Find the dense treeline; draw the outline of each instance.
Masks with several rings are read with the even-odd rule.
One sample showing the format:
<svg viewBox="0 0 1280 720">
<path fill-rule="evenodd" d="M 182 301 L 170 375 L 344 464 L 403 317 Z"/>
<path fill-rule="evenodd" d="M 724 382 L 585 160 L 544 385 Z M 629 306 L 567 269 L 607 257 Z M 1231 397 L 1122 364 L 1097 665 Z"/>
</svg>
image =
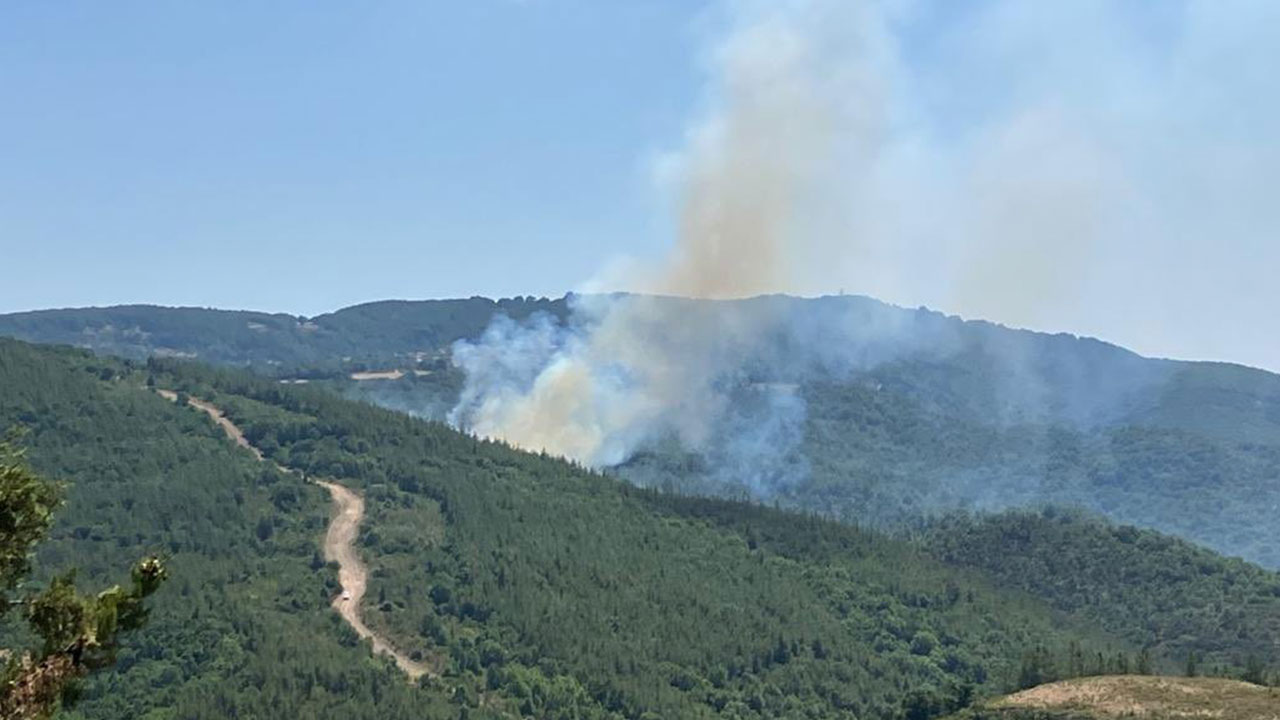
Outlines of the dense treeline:
<svg viewBox="0 0 1280 720">
<path fill-rule="evenodd" d="M 499 311 L 518 320 L 538 311 L 562 317 L 568 312 L 565 300 L 525 297 L 496 300 L 474 297 L 467 299 L 410 302 L 386 301 L 354 306 L 312 318 L 273 313 L 137 305 L 96 308 L 44 310 L 0 315 L 0 334 L 31 342 L 71 344 L 140 361 L 151 356 L 192 358 L 211 363 L 250 368 L 271 376 L 337 377 L 351 370 L 413 364 L 420 354 L 432 354 L 460 338 L 478 336 Z"/>
<path fill-rule="evenodd" d="M 1118 522 L 1154 528 L 1272 568 L 1280 568 L 1280 530 L 1270 518 L 1280 501 L 1280 376 L 1234 365 L 1151 360 L 1093 339 L 1025 332 L 849 296 L 803 299 L 776 296 L 713 304 L 685 301 L 689 312 L 755 313 L 753 323 L 777 322 L 755 353 L 717 380 L 722 385 L 794 385 L 806 411 L 802 442 L 778 463 L 787 482 L 763 488 L 740 483 L 717 462 L 667 443 L 645 448 L 620 472 L 639 484 L 736 497 L 753 491 L 790 509 L 826 512 L 850 521 L 888 526 L 914 522 L 923 514 L 960 508 L 982 510 L 1055 504 L 1082 506 Z M 130 357 L 190 355 L 207 362 L 251 368 L 266 376 L 316 380 L 350 396 L 428 417 L 442 418 L 456 401 L 461 380 L 446 358 L 450 342 L 479 335 L 496 313 L 520 320 L 539 312 L 571 322 L 570 300 L 469 298 L 464 300 L 368 303 L 309 319 L 284 315 L 134 306 L 0 315 L 0 333 L 46 342 L 68 342 Z M 347 379 L 353 370 L 394 368 L 429 373 L 360 383 Z"/>
<path fill-rule="evenodd" d="M 1274 661 L 1276 647 L 1280 645 L 1280 575 L 1236 559 L 1228 559 L 1181 540 L 1129 526 L 1113 526 L 1086 514 L 1051 507 L 1040 511 L 1011 511 L 992 516 L 953 516 L 936 521 L 924 531 L 924 543 L 946 561 L 988 572 L 1003 585 L 1029 591 L 1063 611 L 1085 616 L 1154 654 L 1196 661 L 1206 672 L 1211 668 L 1244 668 Z"/>
<path fill-rule="evenodd" d="M 444 426 L 338 398 L 330 392 L 187 363 L 157 360 L 144 365 L 0 341 L 0 423 L 28 425 L 32 460 L 42 472 L 71 482 L 68 507 L 38 557 L 37 569 L 79 564 L 90 578 L 104 578 L 129 558 L 155 551 L 167 556 L 173 580 L 156 595 L 153 622 L 122 649 L 119 669 L 87 683 L 74 717 L 212 718 L 289 716 L 306 718 L 495 717 L 607 718 L 928 717 L 1025 683 L 1035 657 L 1139 658 L 1143 637 L 1046 594 L 1057 610 L 993 572 L 952 556 L 953 566 L 936 559 L 930 546 L 839 523 L 750 504 L 659 493 L 547 458 L 461 435 Z M 386 661 L 374 658 L 328 608 L 337 581 L 318 553 L 329 505 L 319 489 L 235 449 L 203 413 L 161 400 L 147 384 L 206 398 L 221 406 L 271 458 L 310 476 L 335 478 L 363 492 L 368 510 L 360 545 L 372 572 L 364 610 L 367 620 L 412 655 L 434 660 L 444 673 L 413 688 Z M 1149 649 L 1152 664 L 1168 669 L 1181 658 Z"/>
<path fill-rule="evenodd" d="M 116 668 L 85 680 L 71 718 L 220 719 L 230 717 L 288 717 L 342 720 L 452 716 L 442 693 L 412 689 L 395 669 L 373 658 L 327 607 L 338 585 L 331 569 L 312 566 L 330 508 L 324 492 L 266 467 L 232 446 L 201 412 L 169 403 L 143 388 L 145 376 L 129 363 L 73 351 L 41 349 L 0 339 L 0 427 L 23 425 L 30 463 L 45 476 L 68 484 L 65 504 L 33 561 L 38 586 L 66 568 L 77 567 L 83 586 L 106 586 L 140 557 L 154 553 L 166 558 L 171 580 L 151 598 L 152 612 L 147 626 L 121 643 Z M 25 641 L 17 625 L 4 633 L 14 641 Z"/>
<path fill-rule="evenodd" d="M 370 512 L 363 541 L 373 574 L 367 599 L 370 621 L 402 641 L 407 652 L 444 659 L 460 702 L 474 706 L 506 700 L 512 710 L 539 716 L 569 706 L 577 716 L 672 717 L 894 717 L 909 687 L 943 697 L 969 697 L 1012 687 L 1024 652 L 1039 645 L 1068 646 L 1074 639 L 1105 653 L 1127 646 L 1046 610 L 1027 595 L 1000 591 L 969 572 L 949 570 L 909 544 L 828 520 L 727 501 L 678 497 L 637 488 L 557 461 L 464 436 L 447 428 L 334 397 L 316 389 L 287 387 L 243 375 L 182 364 L 152 362 L 157 380 L 215 400 L 273 459 L 314 476 L 331 476 L 364 488 Z"/>
<path fill-rule="evenodd" d="M 809 468 L 803 484 L 781 487 L 774 498 L 786 507 L 826 512 L 847 520 L 889 528 L 915 524 L 921 517 L 957 509 L 994 510 L 1050 504 L 1083 507 L 1117 522 L 1157 529 L 1274 568 L 1280 568 L 1280 530 L 1273 518 L 1280 501 L 1280 433 L 1270 423 L 1235 415 L 1238 438 L 1225 437 L 1226 403 L 1242 408 L 1265 403 L 1241 389 L 1210 391 L 1207 372 L 1238 384 L 1230 369 L 1211 366 L 1177 374 L 1166 384 L 1164 401 L 1135 419 L 1095 425 L 1027 421 L 1003 422 L 963 405 L 960 400 L 981 393 L 949 389 L 953 401 L 919 398 L 920 389 L 931 387 L 930 371 L 913 364 L 891 362 L 853 381 L 815 383 L 800 387 L 807 411 L 803 442 L 792 453 Z M 694 456 L 669 447 L 639 455 L 623 472 L 642 481 L 697 492 L 723 492 L 705 478 L 713 473 Z M 1192 412 L 1189 398 L 1200 398 L 1212 411 L 1198 424 L 1185 417 Z M 955 366 L 931 371 L 946 378 L 964 378 Z M 1274 415 L 1280 418 L 1280 402 L 1269 399 Z M 726 489 L 740 495 L 746 488 Z"/>
</svg>

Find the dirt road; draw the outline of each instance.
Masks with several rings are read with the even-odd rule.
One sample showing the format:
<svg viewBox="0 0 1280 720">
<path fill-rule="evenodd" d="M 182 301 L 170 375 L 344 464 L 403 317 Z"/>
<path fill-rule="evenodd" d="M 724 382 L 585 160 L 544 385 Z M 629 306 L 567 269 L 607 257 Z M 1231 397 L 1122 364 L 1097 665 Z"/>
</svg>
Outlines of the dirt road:
<svg viewBox="0 0 1280 720">
<path fill-rule="evenodd" d="M 364 501 L 358 494 L 335 482 L 315 480 L 316 484 L 326 489 L 334 501 L 334 515 L 327 530 L 324 542 L 325 559 L 339 563 L 339 581 L 343 591 L 332 601 L 332 606 L 360 637 L 370 639 L 375 654 L 384 654 L 392 658 L 398 667 L 413 680 L 434 673 L 428 664 L 416 661 L 401 653 L 366 626 L 360 616 L 360 605 L 366 590 L 368 572 L 355 547 L 364 512 Z M 236 444 L 249 450 L 261 461 L 265 461 L 263 454 L 249 443 L 240 429 L 226 417 L 217 407 L 194 398 L 188 398 L 189 405 L 207 413 Z M 177 401 L 177 393 L 167 390 L 156 390 L 158 394 L 171 401 Z M 280 470 L 294 474 L 299 473 L 277 465 Z"/>
<path fill-rule="evenodd" d="M 212 405 L 197 399 L 189 397 L 188 404 L 207 413 L 226 433 L 236 444 L 251 451 L 260 460 L 265 460 L 262 453 L 248 442 L 241 430 L 227 418 L 219 409 Z M 177 400 L 177 393 L 169 390 L 156 390 L 158 394 L 172 402 Z M 285 468 L 276 466 L 286 472 L 293 472 Z"/>
<path fill-rule="evenodd" d="M 347 621 L 360 637 L 370 639 L 375 653 L 389 655 L 412 680 L 432 672 L 426 663 L 414 661 L 397 651 L 365 625 L 360 616 L 360 606 L 366 590 L 368 572 L 354 547 L 364 510 L 363 499 L 349 489 L 336 483 L 316 480 L 316 484 L 328 489 L 334 501 L 335 514 L 328 528 L 324 544 L 326 560 L 337 561 L 339 565 L 339 580 L 344 592 L 334 599 L 332 606 Z"/>
</svg>

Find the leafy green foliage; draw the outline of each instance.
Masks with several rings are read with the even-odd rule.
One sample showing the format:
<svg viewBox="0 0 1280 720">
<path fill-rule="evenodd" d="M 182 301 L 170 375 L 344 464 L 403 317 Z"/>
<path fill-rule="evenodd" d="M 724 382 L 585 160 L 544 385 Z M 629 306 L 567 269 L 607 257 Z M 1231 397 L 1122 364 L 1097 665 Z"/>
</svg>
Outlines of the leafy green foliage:
<svg viewBox="0 0 1280 720">
<path fill-rule="evenodd" d="M 16 601 L 5 601 L 5 611 L 13 604 L 24 606 L 27 621 L 44 646 L 36 653 L 7 652 L 8 659 L 0 686 L 0 718 L 44 718 L 74 681 L 87 672 L 114 663 L 119 634 L 139 629 L 148 614 L 142 602 L 157 590 L 167 575 L 162 561 L 150 557 L 134 567 L 130 591 L 115 586 L 93 597 L 80 596 L 75 587 L 75 569 L 53 579 L 45 591 Z M 22 452 L 9 443 L 0 444 L 0 539 L 0 583 L 10 593 L 30 569 L 28 553 L 47 531 L 52 521 L 51 510 L 61 497 L 56 486 L 29 469 Z"/>
<path fill-rule="evenodd" d="M 785 468 L 808 467 L 803 483 L 765 489 L 761 496 L 795 510 L 820 512 L 863 524 L 899 526 L 931 513 L 960 509 L 986 510 L 1055 504 L 1085 507 L 1112 520 L 1161 530 L 1273 568 L 1280 568 L 1280 531 L 1271 519 L 1280 501 L 1280 376 L 1222 363 L 1188 363 L 1146 359 L 1098 340 L 1018 331 L 929 312 L 896 308 L 859 297 L 763 298 L 690 309 L 741 307 L 780 321 L 774 337 L 725 378 L 725 383 L 796 384 L 808 410 L 803 442 Z M 250 367 L 272 377 L 307 378 L 352 397 L 426 417 L 441 419 L 456 400 L 461 379 L 447 361 L 447 347 L 458 338 L 475 338 L 498 312 L 520 321 L 538 311 L 563 320 L 570 317 L 568 300 L 471 298 L 463 300 L 368 303 L 314 318 L 207 310 L 142 307 L 47 311 L 0 316 L 0 333 L 40 341 L 76 344 L 130 357 L 189 356 L 213 363 Z M 706 458 L 658 441 L 619 470 L 640 485 L 740 497 L 754 489 L 724 478 Z M 364 368 L 416 370 L 397 380 L 351 381 L 348 373 Z"/>
<path fill-rule="evenodd" d="M 0 421 L 28 424 L 31 462 L 44 473 L 71 480 L 66 503 L 38 557 L 37 570 L 76 564 L 95 583 L 128 557 L 162 551 L 174 577 L 154 598 L 150 621 L 118 650 L 119 669 L 88 678 L 72 718 L 273 717 L 283 708 L 300 718 L 537 717 L 592 718 L 719 717 L 925 717 L 1015 686 L 1033 653 L 1138 656 L 1127 627 L 1109 630 L 1084 608 L 1058 609 L 971 562 L 941 562 L 925 545 L 822 518 L 725 500 L 682 497 L 639 488 L 567 463 L 467 437 L 442 426 L 344 400 L 327 391 L 184 363 L 157 361 L 144 365 L 0 341 Z M 411 655 L 440 660 L 444 673 L 415 686 L 361 643 L 327 606 L 338 589 L 333 568 L 316 555 L 330 509 L 324 492 L 232 445 L 203 412 L 164 401 L 147 388 L 148 381 L 218 404 L 271 459 L 315 478 L 333 478 L 362 492 L 368 512 L 359 543 L 372 574 L 363 612 L 368 623 Z M 1158 654 L 1155 665 L 1181 660 Z"/>
<path fill-rule="evenodd" d="M 30 554 L 35 543 L 42 538 L 52 522 L 54 509 L 61 503 L 61 494 L 57 486 L 32 472 L 26 463 L 22 451 L 10 441 L 0 442 L 0 591 L 9 592 L 28 574 L 30 567 Z M 0 595 L 0 602 L 7 601 Z"/>
<path fill-rule="evenodd" d="M 1087 616 L 1136 645 L 1167 657 L 1239 667 L 1272 655 L 1280 640 L 1280 575 L 1239 560 L 1227 559 L 1178 539 L 1127 526 L 1112 526 L 1084 514 L 1052 508 L 1037 512 L 1013 511 L 987 517 L 953 516 L 935 522 L 925 533 L 925 542 L 945 561 L 985 571 L 1007 586 L 1020 588 L 1045 599 L 1062 611 Z"/>
<path fill-rule="evenodd" d="M 450 704 L 442 691 L 413 688 L 395 668 L 373 656 L 328 607 L 338 588 L 334 570 L 310 567 L 331 510 L 327 493 L 262 464 L 228 442 L 203 412 L 171 403 L 145 389 L 145 373 L 131 364 L 78 351 L 40 349 L 10 341 L 0 341 L 0 425 L 25 424 L 28 461 L 42 475 L 67 480 L 66 501 L 37 551 L 33 568 L 35 583 L 48 587 L 57 568 L 76 567 L 81 584 L 107 586 L 138 557 L 163 554 L 170 579 L 150 598 L 147 622 L 112 648 L 117 663 L 83 679 L 75 708 L 62 714 L 69 719 L 277 717 L 285 707 L 290 717 L 352 720 L 448 717 Z M 131 586 L 91 598 L 81 617 L 95 628 L 116 624 L 120 630 L 138 619 Z M 3 634 L 8 647 L 28 640 L 21 627 L 12 623 Z M 263 517 L 274 527 L 269 540 L 258 540 L 254 530 Z M 140 567 L 133 583 L 153 584 Z"/>
<path fill-rule="evenodd" d="M 361 541 L 372 573 L 365 618 L 411 654 L 446 658 L 445 682 L 454 683 L 456 700 L 536 715 L 562 711 L 577 717 L 735 717 L 890 717 L 899 711 L 902 687 L 932 688 L 951 698 L 970 685 L 989 693 L 1013 683 L 1022 652 L 1040 644 L 1064 647 L 1075 639 L 1099 650 L 1124 644 L 1050 611 L 1028 596 L 1001 591 L 968 572 L 950 570 L 907 543 L 814 516 L 799 516 L 740 502 L 682 497 L 645 490 L 556 461 L 461 435 L 445 427 L 339 399 L 328 393 L 190 365 L 152 361 L 158 381 L 215 401 L 258 447 L 275 447 L 273 459 L 316 477 L 333 477 L 363 490 L 369 514 Z"/>
</svg>

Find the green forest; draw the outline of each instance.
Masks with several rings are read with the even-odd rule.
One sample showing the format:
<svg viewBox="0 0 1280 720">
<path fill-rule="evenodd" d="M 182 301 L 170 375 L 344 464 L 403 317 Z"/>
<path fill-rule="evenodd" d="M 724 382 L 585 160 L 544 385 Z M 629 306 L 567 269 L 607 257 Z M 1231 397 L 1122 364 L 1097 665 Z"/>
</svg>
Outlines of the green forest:
<svg viewBox="0 0 1280 720">
<path fill-rule="evenodd" d="M 87 585 L 108 585 L 140 555 L 165 557 L 171 580 L 154 595 L 149 623 L 123 642 L 116 667 L 86 679 L 65 718 L 162 718 L 277 717 L 281 707 L 300 718 L 519 717 L 573 718 L 886 718 L 939 716 L 981 698 L 1057 677 L 1096 672 L 1183 672 L 1189 654 L 1208 672 L 1244 674 L 1277 639 L 1280 579 L 1273 573 L 1150 533 L 1068 513 L 957 517 L 895 533 L 757 504 L 647 490 L 562 461 L 463 435 L 446 426 L 339 397 L 332 392 L 178 360 L 122 361 L 82 351 L 0 341 L 0 426 L 23 426 L 30 459 L 36 470 L 67 485 L 67 501 L 33 563 L 38 584 L 73 566 Z M 330 510 L 327 494 L 303 478 L 339 481 L 364 495 L 368 510 L 358 543 L 372 574 L 363 609 L 367 623 L 440 671 L 412 686 L 388 660 L 376 657 L 328 607 L 338 588 L 334 569 L 319 551 Z M 283 473 L 232 444 L 204 412 L 159 398 L 154 388 L 171 389 L 218 405 L 270 459 L 299 473 Z M 993 537 L 1021 537 L 1017 557 L 991 552 Z M 6 632 L 10 645 L 29 641 L 16 625 Z"/>
<path fill-rule="evenodd" d="M 1280 0 L 376 0 L 372 2 L 0 0 L 0 332 L 0 720 L 1280 720 L 1280 25 Z"/>
<path fill-rule="evenodd" d="M 759 384 L 794 383 L 805 414 L 800 443 L 783 448 L 780 464 L 798 469 L 796 482 L 761 489 L 722 476 L 714 459 L 672 443 L 653 442 L 613 471 L 634 483 L 686 493 L 749 497 L 803 512 L 815 512 L 858 524 L 896 529 L 933 514 L 1054 505 L 1081 507 L 1120 523 L 1159 530 L 1274 569 L 1280 568 L 1280 531 L 1272 520 L 1280 493 L 1280 377 L 1237 365 L 1152 360 L 1093 339 L 1021 331 L 852 296 L 805 299 L 776 296 L 724 304 L 688 303 L 687 311 L 770 318 L 779 324 L 724 382 L 746 391 Z M 140 360 L 156 355 L 250 369 L 265 377 L 304 380 L 348 397 L 426 418 L 443 419 L 456 402 L 466 377 L 449 359 L 452 342 L 477 338 L 498 315 L 520 322 L 540 313 L 568 328 L 579 322 L 572 295 L 555 300 L 527 298 L 373 302 L 310 318 L 273 314 L 143 306 L 58 310 L 0 315 L 0 333 L 32 341 L 65 343 Z M 353 380 L 353 371 L 394 369 L 404 372 L 400 379 Z"/>
<path fill-rule="evenodd" d="M 198 359 L 203 362 L 253 368 L 256 372 L 274 376 L 332 378 L 354 370 L 415 363 L 418 353 L 432 354 L 459 339 L 479 335 L 498 312 L 520 320 L 538 311 L 561 317 L 567 313 L 565 300 L 518 298 L 496 300 L 474 297 L 467 299 L 411 302 L 383 301 L 354 306 L 311 318 L 275 313 L 135 305 L 98 308 L 44 310 L 0 315 L 0 334 L 32 342 L 75 345 L 141 361 L 153 355 Z"/>
<path fill-rule="evenodd" d="M 34 560 L 36 582 L 43 582 L 73 566 L 86 588 L 113 585 L 138 557 L 156 553 L 166 559 L 171 580 L 152 597 L 149 623 L 122 643 L 114 670 L 88 678 L 67 718 L 274 718 L 286 707 L 298 718 L 449 717 L 447 700 L 407 687 L 402 675 L 369 655 L 327 605 L 338 584 L 330 568 L 313 564 L 329 511 L 328 497 L 318 488 L 304 486 L 238 452 L 201 413 L 175 406 L 143 388 L 145 377 L 133 363 L 0 341 L 0 426 L 22 425 L 30 462 L 37 471 L 67 485 L 66 502 Z M 14 642 L 27 642 L 16 625 L 8 633 Z"/>
</svg>

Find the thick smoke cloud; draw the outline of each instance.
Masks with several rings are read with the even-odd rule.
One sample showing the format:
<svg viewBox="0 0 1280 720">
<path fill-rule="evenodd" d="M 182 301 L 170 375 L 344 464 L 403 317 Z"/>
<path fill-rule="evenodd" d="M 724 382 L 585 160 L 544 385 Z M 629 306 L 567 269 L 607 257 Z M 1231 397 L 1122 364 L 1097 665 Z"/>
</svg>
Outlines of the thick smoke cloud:
<svg viewBox="0 0 1280 720">
<path fill-rule="evenodd" d="M 775 312 L 767 308 L 643 295 L 609 296 L 574 296 L 572 322 L 562 326 L 544 316 L 520 325 L 501 317 L 475 342 L 462 341 L 455 345 L 453 359 L 468 377 L 459 403 L 449 420 L 480 435 L 501 438 L 530 450 L 544 450 L 595 466 L 612 466 L 628 460 L 637 448 L 669 436 L 695 452 L 719 453 L 714 464 L 720 469 L 736 464 L 745 471 L 733 480 L 757 492 L 795 481 L 793 465 L 785 472 L 769 465 L 763 458 L 795 446 L 804 415 L 802 402 L 789 389 L 762 389 L 755 403 L 734 402 L 750 381 L 743 359 L 759 353 L 767 340 L 766 327 L 778 325 Z M 712 440 L 733 423 L 734 451 Z M 750 454 L 760 455 L 761 463 L 740 462 Z"/>
<path fill-rule="evenodd" d="M 730 398 L 743 382 L 742 359 L 758 351 L 768 328 L 777 324 L 768 312 L 748 312 L 714 304 L 701 306 L 675 298 L 741 298 L 793 287 L 791 243 L 800 231 L 800 214 L 834 153 L 835 136 L 850 91 L 833 60 L 834 48 L 813 14 L 779 8 L 747 14 L 714 53 L 717 92 L 708 115 L 690 131 L 685 150 L 667 162 L 679 188 L 679 239 L 670 257 L 630 279 L 632 286 L 653 294 L 579 297 L 574 308 L 576 324 L 558 329 L 544 320 L 518 327 L 501 320 L 477 343 L 459 343 L 453 357 L 467 375 L 467 386 L 451 420 L 478 433 L 597 465 L 623 463 L 641 444 L 672 434 L 685 448 L 710 451 L 712 437 L 726 422 L 736 429 L 730 445 L 717 444 L 717 467 L 737 467 L 736 477 L 750 487 L 780 484 L 779 471 L 764 460 L 798 444 L 804 404 L 786 390 L 768 390 L 757 402 L 731 405 Z"/>
<path fill-rule="evenodd" d="M 777 292 L 820 293 L 844 288 L 909 305 L 923 304 L 1020 325 L 1081 331 L 1136 343 L 1139 348 L 1210 348 L 1240 330 L 1220 316 L 1240 309 L 1208 302 L 1221 286 L 1258 287 L 1233 299 L 1260 297 L 1275 268 L 1228 265 L 1212 248 L 1229 241 L 1236 251 L 1272 241 L 1280 227 L 1280 208 L 1263 191 L 1280 183 L 1280 149 L 1270 140 L 1280 107 L 1268 76 L 1280 44 L 1267 41 L 1279 13 L 1271 3 L 1184 3 L 1159 6 L 1106 2 L 868 3 L 800 0 L 726 5 L 724 31 L 708 54 L 710 82 L 706 110 L 686 136 L 684 147 L 659 163 L 676 217 L 677 240 L 668 255 L 606 284 L 642 294 L 577 296 L 569 324 L 497 322 L 480 341 L 459 343 L 453 356 L 468 382 L 451 421 L 480 434 L 599 465 L 622 463 L 647 445 L 673 438 L 756 492 L 773 492 L 804 475 L 804 462 L 791 462 L 802 437 L 804 402 L 784 383 L 757 382 L 751 359 L 777 354 L 780 328 L 795 326 L 776 303 L 695 305 L 665 296 L 723 299 Z M 772 366 L 850 367 L 871 359 L 842 357 L 838 348 L 874 354 L 877 363 L 933 339 L 901 336 L 901 343 L 835 344 L 863 326 L 827 325 L 786 334 L 790 355 Z M 1260 333 L 1244 359 L 1280 366 L 1273 339 Z"/>
</svg>

